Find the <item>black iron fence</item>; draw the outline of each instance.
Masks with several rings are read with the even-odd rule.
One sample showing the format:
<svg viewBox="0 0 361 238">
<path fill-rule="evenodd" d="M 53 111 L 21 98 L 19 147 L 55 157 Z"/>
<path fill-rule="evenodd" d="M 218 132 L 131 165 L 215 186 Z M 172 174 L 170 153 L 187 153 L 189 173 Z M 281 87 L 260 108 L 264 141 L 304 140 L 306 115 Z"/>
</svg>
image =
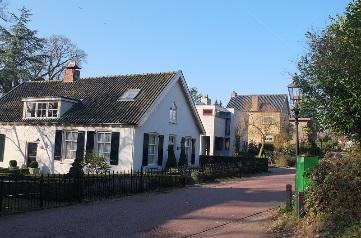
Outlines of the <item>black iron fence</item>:
<svg viewBox="0 0 361 238">
<path fill-rule="evenodd" d="M 241 169 L 241 173 L 244 174 L 250 174 L 260 172 L 267 172 L 268 170 L 268 158 L 243 157 L 223 156 L 207 156 L 204 155 L 200 156 L 200 166 L 202 167 L 215 166 L 220 166 L 224 164 L 228 165 L 232 165 Z"/>
<path fill-rule="evenodd" d="M 105 199 L 114 197 L 125 196 L 143 192 L 160 191 L 165 189 L 183 187 L 189 184 L 204 182 L 223 177 L 240 177 L 243 173 L 267 171 L 263 163 L 256 161 L 251 162 L 247 160 L 242 163 L 225 162 L 223 163 L 204 163 L 198 168 L 193 168 L 173 169 L 164 171 L 116 172 L 100 174 L 92 174 L 76 177 L 61 174 L 35 176 L 16 174 L 0 175 L 0 215 L 33 210 L 63 206 L 75 203 Z"/>
</svg>

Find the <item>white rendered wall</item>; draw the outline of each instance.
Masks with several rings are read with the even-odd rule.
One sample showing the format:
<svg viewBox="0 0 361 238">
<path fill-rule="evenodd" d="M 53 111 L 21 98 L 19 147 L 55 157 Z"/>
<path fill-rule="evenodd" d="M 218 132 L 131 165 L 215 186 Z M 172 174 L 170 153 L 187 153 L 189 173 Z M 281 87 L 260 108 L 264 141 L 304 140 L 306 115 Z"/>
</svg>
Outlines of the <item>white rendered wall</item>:
<svg viewBox="0 0 361 238">
<path fill-rule="evenodd" d="M 130 170 L 132 166 L 133 140 L 134 128 L 108 127 L 66 127 L 44 126 L 8 125 L 0 125 L 0 134 L 5 134 L 6 136 L 5 142 L 4 161 L 0 163 L 0 167 L 8 168 L 10 160 L 17 160 L 19 167 L 26 164 L 27 152 L 27 143 L 36 141 L 39 139 L 37 151 L 37 160 L 43 173 L 67 173 L 72 164 L 73 160 L 65 160 L 61 161 L 53 160 L 55 135 L 56 130 L 96 131 L 101 131 L 120 132 L 119 151 L 119 165 L 115 166 L 112 166 L 112 170 L 117 171 Z"/>
<path fill-rule="evenodd" d="M 200 132 L 193 114 L 184 94 L 182 87 L 178 81 L 175 85 L 170 88 L 166 95 L 163 95 L 163 98 L 155 108 L 143 125 L 135 129 L 134 164 L 133 169 L 137 170 L 141 169 L 143 157 L 143 147 L 144 133 L 148 133 L 155 132 L 164 136 L 163 155 L 163 167 L 165 166 L 168 154 L 167 150 L 169 142 L 169 135 L 171 134 L 176 135 L 176 149 L 175 154 L 178 161 L 180 154 L 180 143 L 182 137 L 191 137 L 196 139 L 195 151 L 196 157 L 196 161 L 195 166 L 198 166 L 199 162 L 200 136 Z M 177 123 L 175 124 L 169 122 L 169 111 L 174 101 L 177 107 Z"/>
<path fill-rule="evenodd" d="M 214 153 L 214 146 L 215 122 L 215 106 L 213 105 L 197 105 L 196 107 L 201 120 L 206 132 L 206 136 L 208 136 L 210 141 L 209 150 L 209 155 L 213 155 Z M 205 109 L 212 110 L 212 115 L 203 115 L 203 110 Z"/>
</svg>

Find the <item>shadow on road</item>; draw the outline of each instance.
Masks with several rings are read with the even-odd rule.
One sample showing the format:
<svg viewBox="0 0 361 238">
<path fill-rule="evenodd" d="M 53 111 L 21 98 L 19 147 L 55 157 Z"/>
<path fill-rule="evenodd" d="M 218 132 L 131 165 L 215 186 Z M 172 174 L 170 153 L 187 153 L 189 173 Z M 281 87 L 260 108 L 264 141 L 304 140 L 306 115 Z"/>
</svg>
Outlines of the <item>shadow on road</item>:
<svg viewBox="0 0 361 238">
<path fill-rule="evenodd" d="M 222 222 L 233 220 L 270 208 L 285 200 L 284 186 L 293 180 L 292 169 L 272 169 L 271 172 L 255 179 L 249 178 L 244 181 L 242 180 L 226 182 L 221 185 L 198 186 L 174 190 L 164 193 L 158 193 L 138 195 L 115 200 L 91 203 L 62 208 L 41 211 L 0 218 L 0 229 L 1 237 L 28 237 L 29 232 L 35 237 L 104 237 L 134 237 L 141 234 L 159 234 L 159 237 L 174 237 L 198 231 Z"/>
</svg>

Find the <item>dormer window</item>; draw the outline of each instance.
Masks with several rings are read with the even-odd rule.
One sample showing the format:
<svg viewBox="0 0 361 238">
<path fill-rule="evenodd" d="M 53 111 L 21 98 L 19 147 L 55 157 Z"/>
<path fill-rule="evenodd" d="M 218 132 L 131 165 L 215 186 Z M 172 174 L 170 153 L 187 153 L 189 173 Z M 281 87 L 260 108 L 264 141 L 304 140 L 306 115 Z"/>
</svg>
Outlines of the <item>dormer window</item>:
<svg viewBox="0 0 361 238">
<path fill-rule="evenodd" d="M 177 123 L 177 107 L 175 103 L 173 103 L 170 109 L 169 116 L 169 122 L 172 123 Z"/>
<path fill-rule="evenodd" d="M 57 102 L 25 102 L 26 106 L 26 112 L 25 117 L 28 118 L 58 118 L 59 112 L 59 103 Z"/>
<path fill-rule="evenodd" d="M 58 118 L 68 110 L 75 104 L 79 101 L 68 98 L 62 97 L 46 97 L 44 98 L 25 98 L 22 100 L 24 103 L 23 119 L 54 119 Z"/>
<path fill-rule="evenodd" d="M 119 99 L 119 101 L 134 101 L 135 99 L 138 95 L 140 91 L 140 89 L 128 89 Z"/>
</svg>

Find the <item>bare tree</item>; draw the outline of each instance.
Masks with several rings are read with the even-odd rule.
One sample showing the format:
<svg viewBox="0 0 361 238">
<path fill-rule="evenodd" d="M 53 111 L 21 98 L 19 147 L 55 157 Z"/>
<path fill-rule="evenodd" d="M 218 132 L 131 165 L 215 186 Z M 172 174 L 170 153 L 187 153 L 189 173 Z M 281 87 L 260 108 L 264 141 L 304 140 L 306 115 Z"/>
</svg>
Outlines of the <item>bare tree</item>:
<svg viewBox="0 0 361 238">
<path fill-rule="evenodd" d="M 54 35 L 46 40 L 45 46 L 42 53 L 43 60 L 38 63 L 33 65 L 33 71 L 36 78 L 44 80 L 60 80 L 62 77 L 65 69 L 67 65 L 70 60 L 75 60 L 80 67 L 83 62 L 86 62 L 87 54 L 73 43 L 67 37 L 59 35 Z"/>
<path fill-rule="evenodd" d="M 9 20 L 9 16 L 7 10 L 8 5 L 7 1 L 3 0 L 0 0 L 0 19 L 3 21 L 7 21 Z"/>
</svg>

